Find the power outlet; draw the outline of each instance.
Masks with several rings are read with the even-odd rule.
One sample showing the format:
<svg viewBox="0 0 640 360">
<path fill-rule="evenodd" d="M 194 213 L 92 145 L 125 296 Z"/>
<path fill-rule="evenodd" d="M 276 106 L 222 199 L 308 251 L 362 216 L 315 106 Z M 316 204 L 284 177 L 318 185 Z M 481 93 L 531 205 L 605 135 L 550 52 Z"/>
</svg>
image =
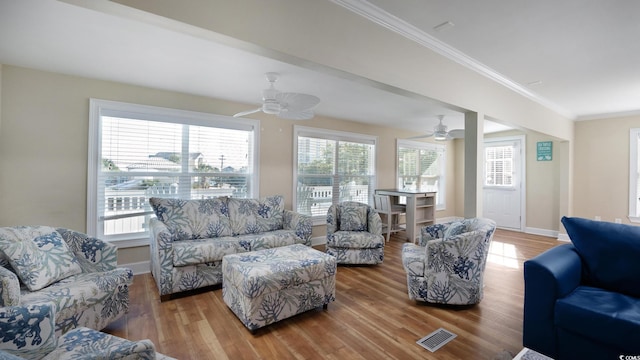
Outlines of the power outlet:
<svg viewBox="0 0 640 360">
<path fill-rule="evenodd" d="M 595 218 L 595 221 L 601 221 L 601 217 L 599 216 L 595 216 L 594 220 Z"/>
<path fill-rule="evenodd" d="M 615 223 L 620 224 L 621 224 L 621 219 L 619 218 L 615 218 Z"/>
</svg>

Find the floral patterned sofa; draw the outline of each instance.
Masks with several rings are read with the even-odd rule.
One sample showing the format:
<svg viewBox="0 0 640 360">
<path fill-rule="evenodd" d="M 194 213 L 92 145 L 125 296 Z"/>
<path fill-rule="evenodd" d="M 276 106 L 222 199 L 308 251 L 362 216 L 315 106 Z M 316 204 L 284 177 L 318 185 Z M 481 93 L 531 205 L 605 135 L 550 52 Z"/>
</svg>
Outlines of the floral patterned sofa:
<svg viewBox="0 0 640 360">
<path fill-rule="evenodd" d="M 403 245 L 402 254 L 403 266 L 407 274 L 408 295 L 410 299 L 434 303 L 461 305 L 475 304 L 481 301 L 483 294 L 483 277 L 490 245 L 496 226 L 493 220 L 482 218 L 472 218 L 462 220 L 423 227 L 419 244 L 408 243 Z"/>
<path fill-rule="evenodd" d="M 126 313 L 129 307 L 129 286 L 132 282 L 133 275 L 130 269 L 117 268 L 117 248 L 110 244 L 84 234 L 67 229 L 44 226 L 17 226 L 0 228 L 0 308 L 16 306 L 28 306 L 52 303 L 56 314 L 55 331 L 58 336 L 77 327 L 84 327 L 100 330 Z"/>
<path fill-rule="evenodd" d="M 280 194 L 260 199 L 245 199 L 225 197 L 197 200 L 191 200 L 160 198 L 150 198 L 150 203 L 157 217 L 150 219 L 149 225 L 150 229 L 151 269 L 162 300 L 167 300 L 171 294 L 222 283 L 222 259 L 225 255 L 297 244 L 311 245 L 312 222 L 310 217 L 284 208 L 284 199 Z"/>
</svg>

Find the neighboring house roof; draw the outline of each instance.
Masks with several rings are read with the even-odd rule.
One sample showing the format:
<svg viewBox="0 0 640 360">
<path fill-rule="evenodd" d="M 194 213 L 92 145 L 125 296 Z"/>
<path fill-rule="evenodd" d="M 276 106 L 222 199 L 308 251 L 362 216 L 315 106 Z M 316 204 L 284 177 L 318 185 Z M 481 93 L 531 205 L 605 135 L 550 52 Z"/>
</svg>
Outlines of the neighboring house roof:
<svg viewBox="0 0 640 360">
<path fill-rule="evenodd" d="M 130 165 L 126 167 L 130 171 L 178 171 L 181 169 L 181 165 L 161 157 L 150 156 L 148 160 Z"/>
<path fill-rule="evenodd" d="M 168 160 L 173 157 L 180 156 L 180 153 L 176 152 L 159 152 L 154 155 L 150 155 L 150 157 L 158 157 L 163 158 Z M 199 158 L 203 157 L 203 154 L 199 152 L 192 152 L 194 153 L 189 153 L 189 157 L 191 160 L 195 160 Z"/>
</svg>

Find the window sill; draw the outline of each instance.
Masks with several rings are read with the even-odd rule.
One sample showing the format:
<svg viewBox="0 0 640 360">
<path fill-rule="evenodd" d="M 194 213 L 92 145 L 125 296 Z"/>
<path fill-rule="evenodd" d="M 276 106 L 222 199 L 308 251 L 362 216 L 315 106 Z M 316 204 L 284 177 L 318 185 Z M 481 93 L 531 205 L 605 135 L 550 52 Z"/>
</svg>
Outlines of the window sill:
<svg viewBox="0 0 640 360">
<path fill-rule="evenodd" d="M 118 249 L 122 249 L 138 247 L 147 246 L 149 245 L 149 239 L 148 237 L 146 238 L 129 239 L 107 240 L 110 244 L 115 245 Z"/>
</svg>

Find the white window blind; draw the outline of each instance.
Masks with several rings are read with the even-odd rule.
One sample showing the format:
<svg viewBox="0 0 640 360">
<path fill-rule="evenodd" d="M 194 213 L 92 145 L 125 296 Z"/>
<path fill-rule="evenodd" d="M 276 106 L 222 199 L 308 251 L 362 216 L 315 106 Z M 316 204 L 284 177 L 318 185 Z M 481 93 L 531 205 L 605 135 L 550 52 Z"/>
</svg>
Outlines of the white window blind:
<svg viewBox="0 0 640 360">
<path fill-rule="evenodd" d="M 89 206 L 88 233 L 109 240 L 148 239 L 147 224 L 149 217 L 153 215 L 147 199 L 151 197 L 165 197 L 189 199 L 198 199 L 222 196 L 245 197 L 257 197 L 256 186 L 257 182 L 255 124 L 244 119 L 229 119 L 221 116 L 97 100 L 92 100 L 91 132 L 89 170 Z"/>
<path fill-rule="evenodd" d="M 375 161 L 376 137 L 358 134 L 325 130 L 296 126 L 295 133 L 296 155 L 294 159 L 294 184 L 296 184 L 295 195 L 295 205 L 298 212 L 312 216 L 317 221 L 324 221 L 330 205 L 345 201 L 355 201 L 370 204 L 375 184 Z"/>
<path fill-rule="evenodd" d="M 485 186 L 499 186 L 510 187 L 514 186 L 513 171 L 514 146 L 510 145 L 504 146 L 487 146 L 485 149 Z"/>
<path fill-rule="evenodd" d="M 436 208 L 440 210 L 445 208 L 445 170 L 446 166 L 445 145 L 428 143 L 399 139 L 397 145 L 397 185 L 400 189 L 411 190 L 415 190 L 427 192 L 436 192 Z"/>
</svg>

